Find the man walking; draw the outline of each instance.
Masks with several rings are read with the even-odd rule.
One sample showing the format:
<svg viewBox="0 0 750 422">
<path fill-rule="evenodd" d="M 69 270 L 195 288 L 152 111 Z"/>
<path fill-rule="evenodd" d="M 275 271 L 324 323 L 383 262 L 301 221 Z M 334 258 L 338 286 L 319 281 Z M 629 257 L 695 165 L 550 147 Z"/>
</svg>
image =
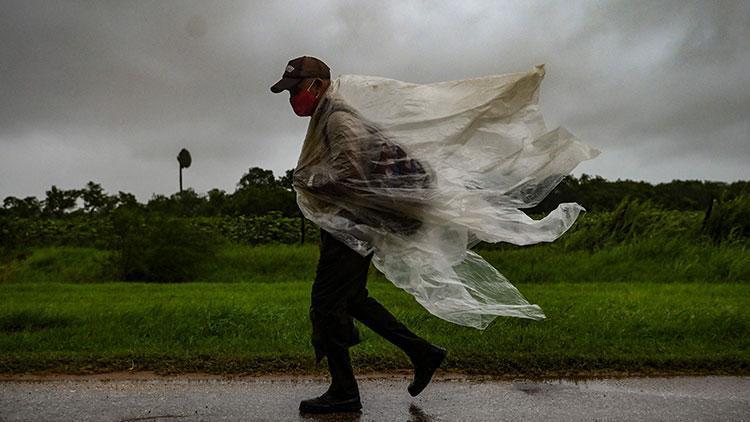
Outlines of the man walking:
<svg viewBox="0 0 750 422">
<path fill-rule="evenodd" d="M 353 373 L 348 348 L 361 342 L 359 333 L 351 318 L 355 318 L 405 352 L 415 367 L 414 379 L 408 386 L 409 393 L 414 397 L 424 389 L 446 356 L 446 350 L 431 344 L 408 329 L 375 299 L 370 297 L 366 288 L 367 276 L 373 253 L 363 256 L 322 228 L 320 232 L 320 256 L 312 289 L 310 312 L 312 327 L 312 338 L 317 364 L 326 356 L 332 382 L 327 391 L 318 397 L 301 401 L 299 411 L 314 413 L 357 411 L 361 409 L 359 390 Z M 295 188 L 302 185 L 308 191 L 325 193 L 330 196 L 357 195 L 340 180 L 366 180 L 372 159 L 363 144 L 370 140 L 363 138 L 362 133 L 376 134 L 361 128 L 364 124 L 355 112 L 342 103 L 336 103 L 327 95 L 330 84 L 330 72 L 327 65 L 314 57 L 304 56 L 289 61 L 282 78 L 270 88 L 276 94 L 288 89 L 293 111 L 299 116 L 311 117 L 310 125 L 324 128 L 322 132 L 326 147 L 319 150 L 334 157 L 345 156 L 347 160 L 330 160 L 333 167 L 325 180 L 304 180 L 295 173 Z M 328 111 L 322 117 L 321 108 Z M 302 148 L 316 148 L 307 144 Z"/>
</svg>

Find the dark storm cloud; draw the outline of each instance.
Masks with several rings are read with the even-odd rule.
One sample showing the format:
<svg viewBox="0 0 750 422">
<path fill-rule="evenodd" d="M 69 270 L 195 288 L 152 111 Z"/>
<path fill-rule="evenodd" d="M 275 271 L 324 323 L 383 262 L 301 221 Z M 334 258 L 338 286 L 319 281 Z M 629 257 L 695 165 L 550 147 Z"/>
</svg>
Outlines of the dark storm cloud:
<svg viewBox="0 0 750 422">
<path fill-rule="evenodd" d="M 607 95 L 595 99 L 596 91 L 589 90 L 588 105 L 582 114 L 594 125 L 609 118 L 617 121 L 614 142 L 628 139 L 628 144 L 660 142 L 660 149 L 666 154 L 686 155 L 716 152 L 717 145 L 727 157 L 750 153 L 748 117 L 750 110 L 750 78 L 745 70 L 750 63 L 750 51 L 745 46 L 745 40 L 750 39 L 750 7 L 740 2 L 652 2 L 632 3 L 614 2 L 611 7 L 591 7 L 587 23 L 576 38 L 580 40 L 608 40 L 607 46 L 612 52 L 609 60 L 591 61 L 588 66 L 604 65 L 606 73 L 612 72 L 612 78 L 597 78 Z M 645 156 L 644 160 L 659 160 L 660 156 Z M 591 79 L 592 73 L 584 72 Z"/>
<path fill-rule="evenodd" d="M 550 126 L 563 125 L 604 154 L 576 169 L 608 177 L 661 181 L 676 178 L 732 180 L 749 177 L 744 165 L 750 156 L 750 81 L 748 77 L 750 10 L 746 2 L 506 2 L 197 2 L 178 1 L 138 2 L 110 1 L 72 2 L 0 1 L 0 192 L 0 196 L 42 195 L 53 183 L 65 188 L 82 187 L 88 179 L 102 183 L 107 192 L 131 191 L 144 201 L 153 193 L 171 194 L 176 186 L 176 153 L 185 146 L 193 153 L 194 164 L 185 174 L 186 183 L 202 193 L 215 186 L 230 191 L 243 172 L 255 165 L 273 169 L 277 175 L 295 165 L 307 121 L 291 114 L 285 94 L 273 95 L 269 90 L 290 58 L 309 53 L 330 63 L 334 75 L 346 73 L 370 74 L 421 83 L 527 70 L 535 63 L 546 63 L 548 72 L 540 100 Z"/>
</svg>

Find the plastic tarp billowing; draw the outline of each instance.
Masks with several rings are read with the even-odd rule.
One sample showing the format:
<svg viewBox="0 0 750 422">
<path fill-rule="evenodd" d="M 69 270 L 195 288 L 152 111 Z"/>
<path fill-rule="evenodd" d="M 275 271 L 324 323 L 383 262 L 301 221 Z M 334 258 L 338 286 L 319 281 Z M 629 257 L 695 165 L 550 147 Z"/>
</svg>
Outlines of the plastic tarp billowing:
<svg viewBox="0 0 750 422">
<path fill-rule="evenodd" d="M 543 64 L 530 71 L 421 85 L 371 76 L 344 75 L 332 81 L 311 118 L 292 181 L 303 215 L 363 256 L 374 251 L 372 263 L 395 285 L 410 293 L 428 312 L 453 323 L 483 329 L 498 316 L 544 319 L 542 308 L 530 302 L 496 269 L 470 248 L 480 242 L 505 242 L 522 245 L 553 241 L 569 229 L 584 208 L 576 203 L 563 203 L 539 221 L 531 218 L 521 210 L 537 205 L 580 162 L 597 156 L 599 151 L 582 143 L 563 128 L 547 130 L 538 105 L 539 86 L 544 76 Z"/>
</svg>

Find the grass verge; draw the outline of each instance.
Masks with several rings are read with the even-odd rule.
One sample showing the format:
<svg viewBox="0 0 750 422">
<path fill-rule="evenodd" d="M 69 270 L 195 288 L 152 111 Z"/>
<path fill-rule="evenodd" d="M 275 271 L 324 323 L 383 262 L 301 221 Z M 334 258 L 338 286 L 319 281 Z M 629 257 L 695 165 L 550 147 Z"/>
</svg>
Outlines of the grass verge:
<svg viewBox="0 0 750 422">
<path fill-rule="evenodd" d="M 325 368 L 315 365 L 309 339 L 310 327 L 308 316 L 310 282 L 291 281 L 271 283 L 199 283 L 165 284 L 111 282 L 92 284 L 56 283 L 0 283 L 0 369 L 1 373 L 42 372 L 87 373 L 134 369 L 163 373 L 186 372 L 232 373 L 291 372 L 323 372 Z M 565 376 L 623 373 L 679 373 L 750 374 L 750 285 L 734 283 L 633 283 L 611 282 L 516 284 L 528 299 L 544 308 L 548 319 L 541 321 L 499 317 L 485 332 L 455 325 L 431 316 L 407 294 L 385 281 L 375 278 L 367 285 L 370 292 L 416 333 L 450 350 L 444 369 L 492 375 Z M 410 368 L 406 355 L 360 324 L 364 341 L 351 350 L 358 371 Z"/>
<path fill-rule="evenodd" d="M 557 283 L 573 281 L 598 283 L 602 281 L 639 283 L 645 280 L 662 283 L 745 283 L 750 282 L 750 251 L 744 243 L 707 244 L 676 238 L 646 238 L 619 244 L 594 252 L 582 250 L 568 250 L 556 243 L 497 249 L 474 249 L 513 283 Z M 216 257 L 197 270 L 196 279 L 202 282 L 233 283 L 271 283 L 314 279 L 319 252 L 317 244 L 293 245 L 276 244 L 252 246 L 229 244 L 219 250 Z M 0 284 L 6 282 L 31 283 L 51 281 L 77 283 L 107 282 L 114 279 L 115 269 L 110 267 L 112 252 L 88 248 L 62 247 L 35 248 L 27 258 L 0 265 Z M 373 279 L 386 280 L 372 265 L 369 273 Z"/>
</svg>

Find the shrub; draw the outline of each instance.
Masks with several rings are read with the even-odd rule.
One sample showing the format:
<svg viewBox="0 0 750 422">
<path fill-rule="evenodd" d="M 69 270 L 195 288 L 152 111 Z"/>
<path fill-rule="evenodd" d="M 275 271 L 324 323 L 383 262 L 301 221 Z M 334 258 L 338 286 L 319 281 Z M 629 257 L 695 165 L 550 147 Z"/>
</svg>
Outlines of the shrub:
<svg viewBox="0 0 750 422">
<path fill-rule="evenodd" d="M 77 215 L 58 218 L 24 218 L 12 216 L 0 216 L 0 256 L 8 258 L 18 254 L 28 254 L 30 250 L 37 247 L 60 246 L 69 246 L 103 248 L 112 243 L 112 229 L 110 220 L 86 215 Z"/>
<path fill-rule="evenodd" d="M 659 238 L 668 239 L 680 238 L 686 241 L 698 241 L 700 236 L 700 221 L 703 213 L 696 211 L 683 211 L 665 210 L 650 200 L 643 201 L 626 197 L 619 204 L 614 211 L 591 213 L 582 213 L 568 232 L 549 246 L 544 247 L 560 247 L 566 250 L 585 250 L 593 252 L 619 244 L 637 242 L 647 239 Z"/>
<path fill-rule="evenodd" d="M 0 263 L 22 255 L 28 255 L 32 249 L 40 247 L 57 246 L 88 247 L 103 249 L 118 249 L 129 224 L 146 224 L 144 219 L 148 212 L 155 214 L 159 212 L 141 210 L 129 207 L 120 207 L 105 215 L 96 215 L 68 216 L 61 218 L 22 218 L 10 216 L 0 216 Z M 267 215 L 253 216 L 239 216 L 189 217 L 192 226 L 215 233 L 235 243 L 251 245 L 274 243 L 295 244 L 301 241 L 301 218 L 284 217 L 278 212 L 272 212 Z M 305 222 L 305 243 L 316 243 L 319 238 L 319 228 L 309 220 Z M 142 216 L 141 220 L 135 223 L 135 212 Z M 113 224 L 120 220 L 119 228 L 115 228 Z"/>
<path fill-rule="evenodd" d="M 196 224 L 220 234 L 234 243 L 251 245 L 277 243 L 291 244 L 300 243 L 301 237 L 301 222 L 299 217 L 291 218 L 282 216 L 280 212 L 273 211 L 265 215 L 255 216 L 242 216 L 232 217 L 228 216 L 214 217 L 198 217 L 193 220 Z M 305 228 L 305 243 L 316 243 L 319 238 L 319 228 L 310 221 L 306 221 Z"/>
<path fill-rule="evenodd" d="M 741 195 L 731 200 L 724 200 L 724 198 L 714 201 L 711 207 L 707 212 L 703 224 L 703 232 L 709 236 L 716 242 L 738 240 L 750 237 L 750 195 Z"/>
<path fill-rule="evenodd" d="M 114 265 L 119 269 L 120 278 L 124 280 L 136 280 L 166 282 L 184 282 L 196 279 L 207 262 L 215 257 L 223 239 L 210 231 L 191 225 L 188 219 L 164 216 L 160 214 L 147 214 L 134 210 L 123 210 L 114 214 L 113 221 L 116 238 Z"/>
<path fill-rule="evenodd" d="M 27 257 L 22 257 L 5 265 L 4 271 L 0 270 L 0 281 L 31 282 L 56 282 L 85 283 L 109 281 L 118 277 L 112 265 L 112 252 L 93 248 L 87 248 L 63 246 L 33 248 Z"/>
</svg>

